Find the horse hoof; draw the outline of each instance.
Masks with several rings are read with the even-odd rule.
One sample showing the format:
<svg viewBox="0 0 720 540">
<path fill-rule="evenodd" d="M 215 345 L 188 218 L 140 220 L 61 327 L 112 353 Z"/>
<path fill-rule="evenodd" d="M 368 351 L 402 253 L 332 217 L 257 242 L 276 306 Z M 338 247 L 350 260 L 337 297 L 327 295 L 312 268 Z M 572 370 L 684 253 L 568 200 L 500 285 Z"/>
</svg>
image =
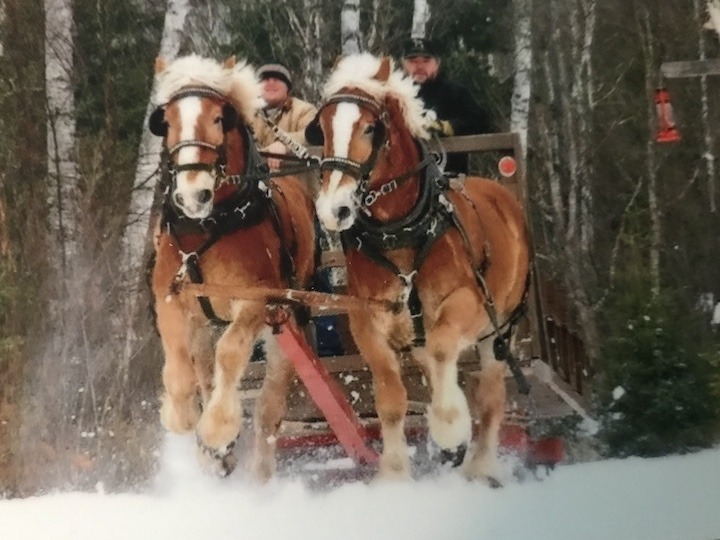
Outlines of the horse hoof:
<svg viewBox="0 0 720 540">
<path fill-rule="evenodd" d="M 487 476 L 486 480 L 490 488 L 495 489 L 499 489 L 503 487 L 503 485 L 500 481 L 495 478 L 491 476 Z"/>
<path fill-rule="evenodd" d="M 453 449 L 442 449 L 440 452 L 440 462 L 444 465 L 449 463 L 453 468 L 459 467 L 463 463 L 466 453 L 467 449 L 467 445 L 462 444 Z"/>
<path fill-rule="evenodd" d="M 198 458 L 202 469 L 209 474 L 220 478 L 224 478 L 228 476 L 235 470 L 237 463 L 237 459 L 233 451 L 234 443 L 221 450 L 217 450 L 203 444 L 198 441 Z"/>
</svg>

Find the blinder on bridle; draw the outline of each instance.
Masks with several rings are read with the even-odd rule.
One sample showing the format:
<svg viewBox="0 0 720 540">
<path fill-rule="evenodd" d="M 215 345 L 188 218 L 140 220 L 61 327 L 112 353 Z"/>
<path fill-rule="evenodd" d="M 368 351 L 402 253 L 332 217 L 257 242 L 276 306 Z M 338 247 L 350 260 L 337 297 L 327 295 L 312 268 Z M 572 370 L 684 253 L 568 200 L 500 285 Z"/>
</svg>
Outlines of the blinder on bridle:
<svg viewBox="0 0 720 540">
<path fill-rule="evenodd" d="M 168 149 L 168 169 L 174 183 L 179 172 L 188 171 L 202 171 L 210 173 L 215 172 L 217 178 L 224 178 L 227 160 L 223 143 L 217 146 L 201 140 L 192 139 L 179 142 Z M 211 88 L 203 87 L 188 87 L 182 89 L 171 96 L 167 103 L 159 106 L 151 113 L 149 120 L 149 130 L 155 135 L 163 138 L 167 137 L 169 127 L 165 115 L 165 109 L 167 105 L 186 97 L 201 97 L 221 100 L 223 102 L 221 123 L 224 133 L 244 124 L 239 121 L 239 116 L 236 110 L 231 104 L 226 102 L 225 97 Z M 176 165 L 172 163 L 172 157 L 180 150 L 187 147 L 205 148 L 216 152 L 217 158 L 214 163 L 205 163 L 199 162 Z M 249 137 L 249 133 L 245 133 L 245 140 Z"/>
<path fill-rule="evenodd" d="M 359 182 L 357 192 L 361 201 L 367 189 L 370 174 L 376 164 L 380 149 L 389 142 L 387 135 L 388 130 L 387 121 L 387 113 L 378 102 L 371 98 L 353 94 L 336 94 L 328 99 L 322 106 L 320 111 L 331 104 L 340 103 L 353 103 L 372 112 L 378 118 L 373 126 L 372 148 L 368 159 L 362 163 L 347 158 L 336 156 L 324 157 L 321 163 L 321 171 L 339 171 L 355 178 Z"/>
</svg>

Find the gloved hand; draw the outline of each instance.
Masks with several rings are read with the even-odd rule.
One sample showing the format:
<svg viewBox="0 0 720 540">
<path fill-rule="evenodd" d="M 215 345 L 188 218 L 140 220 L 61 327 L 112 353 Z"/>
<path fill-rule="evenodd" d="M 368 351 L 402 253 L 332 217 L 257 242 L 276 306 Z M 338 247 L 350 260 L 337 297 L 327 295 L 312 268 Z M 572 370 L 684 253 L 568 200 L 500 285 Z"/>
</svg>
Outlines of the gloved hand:
<svg viewBox="0 0 720 540">
<path fill-rule="evenodd" d="M 450 136 L 454 135 L 454 131 L 449 121 L 445 120 L 433 120 L 425 126 L 427 130 L 440 136 Z"/>
</svg>

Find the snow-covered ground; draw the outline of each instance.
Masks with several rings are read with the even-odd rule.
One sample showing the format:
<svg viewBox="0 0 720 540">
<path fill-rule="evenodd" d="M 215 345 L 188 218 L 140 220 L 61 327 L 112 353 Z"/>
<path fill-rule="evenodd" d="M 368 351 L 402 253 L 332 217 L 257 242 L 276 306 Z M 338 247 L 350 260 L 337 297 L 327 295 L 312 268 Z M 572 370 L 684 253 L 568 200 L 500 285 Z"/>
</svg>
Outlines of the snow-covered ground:
<svg viewBox="0 0 720 540">
<path fill-rule="evenodd" d="M 436 477 L 403 484 L 349 484 L 327 491 L 310 490 L 298 479 L 277 480 L 264 487 L 250 485 L 239 473 L 224 481 L 203 476 L 197 469 L 189 438 L 169 437 L 154 490 L 142 494 L 62 493 L 27 499 L 0 501 L 0 539 L 73 539 L 176 539 L 331 540 L 376 539 L 449 540 L 462 539 L 643 540 L 712 540 L 720 538 L 720 448 L 688 455 L 653 459 L 628 459 L 562 466 L 542 481 L 509 479 L 504 489 L 494 490 L 482 485 L 469 484 L 453 471 L 444 471 Z"/>
</svg>

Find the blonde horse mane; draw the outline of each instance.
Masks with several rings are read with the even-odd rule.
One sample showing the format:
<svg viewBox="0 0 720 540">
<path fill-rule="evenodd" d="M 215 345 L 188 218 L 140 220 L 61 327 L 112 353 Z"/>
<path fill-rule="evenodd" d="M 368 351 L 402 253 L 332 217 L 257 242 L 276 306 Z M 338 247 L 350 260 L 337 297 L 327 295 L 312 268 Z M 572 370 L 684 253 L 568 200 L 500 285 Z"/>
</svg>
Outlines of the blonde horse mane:
<svg viewBox="0 0 720 540">
<path fill-rule="evenodd" d="M 256 112 L 264 103 L 261 97 L 261 87 L 253 67 L 243 61 L 233 65 L 233 62 L 222 63 L 194 54 L 178 58 L 167 65 L 161 63 L 156 74 L 157 83 L 154 102 L 159 105 L 167 103 L 174 94 L 183 88 L 189 86 L 202 86 L 210 88 L 222 95 L 237 109 L 246 124 L 251 124 Z"/>
<path fill-rule="evenodd" d="M 375 78 L 380 68 L 382 59 L 367 53 L 345 56 L 339 61 L 324 88 L 324 94 L 326 98 L 335 94 L 344 88 L 355 88 L 368 94 L 380 103 L 389 97 L 397 100 L 406 125 L 413 136 L 428 139 L 429 135 L 424 126 L 426 122 L 424 105 L 421 99 L 417 96 L 418 88 L 410 77 L 395 69 L 391 59 L 391 72 L 387 81 L 381 81 Z"/>
</svg>

